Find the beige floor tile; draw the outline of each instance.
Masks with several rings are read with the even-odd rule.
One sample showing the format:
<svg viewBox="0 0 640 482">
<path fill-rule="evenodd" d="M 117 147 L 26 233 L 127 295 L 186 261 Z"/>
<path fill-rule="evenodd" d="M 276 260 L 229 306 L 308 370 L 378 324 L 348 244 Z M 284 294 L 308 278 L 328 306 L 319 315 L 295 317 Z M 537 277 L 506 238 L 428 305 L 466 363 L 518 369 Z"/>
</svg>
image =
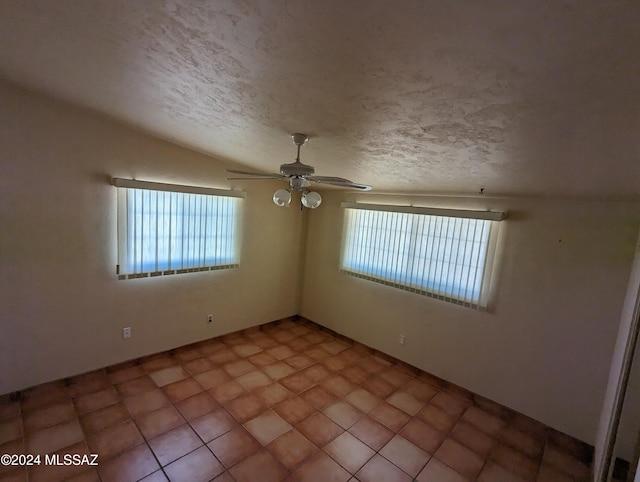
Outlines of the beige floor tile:
<svg viewBox="0 0 640 482">
<path fill-rule="evenodd" d="M 336 461 L 350 473 L 355 474 L 376 452 L 348 432 L 345 432 L 324 447 L 324 451 L 332 458 Z"/>
<path fill-rule="evenodd" d="M 357 389 L 352 391 L 344 397 L 344 400 L 351 404 L 356 408 L 365 413 L 369 413 L 383 401 L 369 392 L 363 389 Z"/>
<path fill-rule="evenodd" d="M 365 414 L 347 403 L 340 401 L 338 401 L 328 406 L 323 410 L 323 414 L 332 420 L 346 430 L 348 429 L 361 419 Z"/>
<path fill-rule="evenodd" d="M 207 447 L 203 446 L 170 464 L 163 469 L 172 482 L 184 481 L 195 482 L 205 482 L 211 480 L 211 478 L 222 473 L 224 468 Z"/>
<path fill-rule="evenodd" d="M 476 478 L 486 461 L 474 452 L 452 439 L 447 439 L 438 450 L 435 454 L 435 458 L 441 461 L 459 473 L 470 479 Z"/>
<path fill-rule="evenodd" d="M 292 429 L 292 426 L 273 411 L 269 410 L 250 420 L 245 423 L 244 424 L 245 429 L 251 433 L 256 440 L 265 446 L 278 437 Z"/>
<path fill-rule="evenodd" d="M 332 481 L 339 482 L 348 480 L 352 477 L 348 472 L 332 459 L 323 452 L 319 452 L 294 472 L 294 480 L 301 482 L 319 482 Z"/>
<path fill-rule="evenodd" d="M 182 368 L 181 366 L 171 366 L 157 371 L 151 372 L 149 375 L 154 381 L 158 387 L 163 387 L 172 383 L 185 379 L 188 375 Z"/>
<path fill-rule="evenodd" d="M 303 462 L 308 459 L 319 450 L 314 444 L 296 430 L 292 429 L 278 437 L 267 445 L 267 449 L 279 462 L 289 470 L 293 470 Z"/>
<path fill-rule="evenodd" d="M 220 436 L 238 427 L 240 425 L 224 409 L 219 408 L 200 417 L 190 421 L 190 425 L 198 434 L 205 443 L 215 439 Z"/>
<path fill-rule="evenodd" d="M 270 481 L 276 481 L 282 479 L 288 470 L 283 466 L 265 449 L 261 449 L 243 460 L 230 469 L 231 476 L 238 482 L 253 482 L 257 480 Z"/>
<path fill-rule="evenodd" d="M 43 454 L 52 453 L 63 448 L 84 440 L 84 435 L 77 419 L 73 420 L 44 429 L 27 435 L 26 442 L 28 453 L 33 454 Z"/>
<path fill-rule="evenodd" d="M 381 448 L 394 436 L 394 432 L 370 417 L 365 416 L 350 428 L 349 432 L 377 452 Z"/>
<path fill-rule="evenodd" d="M 142 435 L 136 426 L 131 420 L 124 423 L 119 424 L 96 433 L 89 437 L 87 441 L 88 445 L 92 452 L 98 454 L 101 459 L 107 459 L 117 454 L 122 451 L 136 446 L 144 442 Z"/>
<path fill-rule="evenodd" d="M 170 404 L 170 402 L 162 390 L 156 389 L 151 391 L 136 395 L 124 398 L 123 402 L 129 413 L 134 417 L 159 409 Z"/>
<path fill-rule="evenodd" d="M 225 433 L 214 440 L 208 443 L 208 447 L 223 464 L 227 468 L 229 468 L 260 449 L 261 445 L 255 440 L 255 438 L 241 426 L 236 425 L 234 429 Z"/>
<path fill-rule="evenodd" d="M 420 472 L 430 458 L 429 454 L 400 435 L 397 435 L 389 441 L 378 453 L 411 476 L 414 477 Z"/>
<path fill-rule="evenodd" d="M 401 391 L 397 391 L 390 396 L 386 399 L 387 403 L 388 403 L 403 411 L 409 415 L 413 416 L 421 410 L 424 405 L 424 403 L 418 400 L 411 395 L 405 392 Z"/>
<path fill-rule="evenodd" d="M 160 464 L 164 466 L 172 462 L 203 445 L 203 442 L 188 424 L 186 424 L 171 430 L 149 441 L 149 445 Z"/>
<path fill-rule="evenodd" d="M 374 455 L 356 474 L 356 479 L 360 482 L 410 482 L 412 478 L 393 464 L 381 456 L 379 455 Z"/>
<path fill-rule="evenodd" d="M 339 435 L 344 431 L 341 427 L 319 412 L 309 417 L 295 427 L 317 446 L 321 448 Z"/>
<path fill-rule="evenodd" d="M 121 482 L 127 480 L 138 480 L 158 470 L 159 466 L 149 447 L 145 444 L 143 444 L 124 452 L 111 460 L 105 461 L 101 461 L 99 466 L 98 471 L 103 482 Z"/>
<path fill-rule="evenodd" d="M 432 458 L 427 464 L 426 466 L 420 473 L 416 479 L 417 482 L 470 482 L 470 479 L 466 478 L 435 458 Z"/>
</svg>

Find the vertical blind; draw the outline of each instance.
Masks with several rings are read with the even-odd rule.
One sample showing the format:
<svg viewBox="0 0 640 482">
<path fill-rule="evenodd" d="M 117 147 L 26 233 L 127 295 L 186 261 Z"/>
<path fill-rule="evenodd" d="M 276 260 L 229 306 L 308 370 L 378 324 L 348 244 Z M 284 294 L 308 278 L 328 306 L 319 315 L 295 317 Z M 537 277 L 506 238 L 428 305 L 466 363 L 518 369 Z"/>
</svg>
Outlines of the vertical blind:
<svg viewBox="0 0 640 482">
<path fill-rule="evenodd" d="M 121 278 L 133 278 L 237 267 L 239 262 L 238 235 L 238 221 L 241 198 L 197 192 L 186 192 L 118 186 L 118 273 Z"/>
<path fill-rule="evenodd" d="M 346 208 L 345 213 L 345 228 L 341 264 L 341 271 L 347 274 L 478 309 L 486 309 L 489 296 L 489 287 L 497 227 L 497 222 L 492 220 L 460 217 L 460 212 L 456 212 L 456 217 L 399 212 Z"/>
</svg>

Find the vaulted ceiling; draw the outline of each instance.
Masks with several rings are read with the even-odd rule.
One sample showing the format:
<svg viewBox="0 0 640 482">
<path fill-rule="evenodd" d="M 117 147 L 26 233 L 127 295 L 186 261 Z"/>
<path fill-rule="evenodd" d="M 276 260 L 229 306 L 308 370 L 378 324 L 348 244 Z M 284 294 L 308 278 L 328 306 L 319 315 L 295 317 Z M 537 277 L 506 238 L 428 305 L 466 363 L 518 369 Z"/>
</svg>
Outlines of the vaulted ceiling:
<svg viewBox="0 0 640 482">
<path fill-rule="evenodd" d="M 219 0 L 208 2 L 180 0 L 151 1 L 111 0 L 3 0 L 0 4 L 0 77 L 90 108 L 180 144 L 241 164 L 245 168 L 276 172 L 280 163 L 293 161 L 296 151 L 287 134 L 304 131 L 312 138 L 302 152 L 302 161 L 314 165 L 318 175 L 339 176 L 372 185 L 376 191 L 431 193 L 475 193 L 482 187 L 488 194 L 593 198 L 640 199 L 640 2 L 625 0 L 438 0 Z"/>
</svg>

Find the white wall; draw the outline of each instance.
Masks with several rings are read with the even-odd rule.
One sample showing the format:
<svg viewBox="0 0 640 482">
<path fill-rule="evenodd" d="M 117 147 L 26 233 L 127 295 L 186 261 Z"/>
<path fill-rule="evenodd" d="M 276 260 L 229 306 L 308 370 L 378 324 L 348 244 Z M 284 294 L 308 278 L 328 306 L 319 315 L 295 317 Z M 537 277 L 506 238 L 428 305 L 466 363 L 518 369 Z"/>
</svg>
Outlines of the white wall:
<svg viewBox="0 0 640 482">
<path fill-rule="evenodd" d="M 509 199 L 445 198 L 357 195 L 335 191 L 323 193 L 324 199 L 321 209 L 311 212 L 308 221 L 305 273 L 301 314 L 336 331 L 532 417 L 589 443 L 593 443 L 603 397 L 640 218 L 638 204 L 623 203 Z M 343 215 L 339 206 L 343 200 L 461 208 L 507 210 L 510 216 L 502 224 L 502 249 L 497 291 L 493 312 L 483 313 L 341 274 L 338 270 Z M 406 335 L 406 346 L 398 345 L 398 334 Z"/>
<path fill-rule="evenodd" d="M 109 184 L 111 176 L 225 188 L 231 187 L 223 170 L 228 164 L 165 142 L 92 114 L 0 83 L 0 269 L 0 394 L 153 353 L 298 313 L 298 285 L 291 275 L 300 269 L 301 211 L 278 209 L 271 201 L 274 183 L 237 183 L 234 187 L 246 190 L 241 267 L 231 270 L 122 281 L 116 280 L 116 189 Z M 132 326 L 132 339 L 125 341 L 121 336 L 123 326 Z M 210 326 L 205 321 L 208 313 L 213 313 L 216 322 Z"/>
</svg>

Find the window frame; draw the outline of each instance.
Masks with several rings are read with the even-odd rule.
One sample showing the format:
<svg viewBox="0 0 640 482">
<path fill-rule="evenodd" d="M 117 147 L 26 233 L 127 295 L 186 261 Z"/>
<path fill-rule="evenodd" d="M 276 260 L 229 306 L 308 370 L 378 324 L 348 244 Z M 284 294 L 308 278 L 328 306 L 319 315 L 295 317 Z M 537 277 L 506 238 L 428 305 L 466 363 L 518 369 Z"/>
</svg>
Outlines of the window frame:
<svg viewBox="0 0 640 482">
<path fill-rule="evenodd" d="M 117 188 L 117 259 L 116 272 L 119 280 L 143 278 L 177 274 L 235 268 L 239 266 L 241 237 L 241 219 L 242 203 L 233 203 L 231 211 L 227 215 L 232 215 L 230 230 L 234 247 L 232 263 L 196 263 L 190 262 L 188 266 L 175 267 L 171 266 L 172 259 L 170 252 L 167 261 L 168 269 L 158 267 L 158 257 L 155 261 L 156 270 L 148 270 L 140 269 L 143 263 L 130 269 L 129 248 L 129 238 L 128 233 L 131 213 L 128 206 L 129 193 L 130 189 L 153 192 L 174 193 L 178 196 L 185 195 L 181 200 L 171 197 L 168 211 L 165 204 L 163 211 L 156 212 L 155 216 L 171 216 L 176 219 L 193 218 L 198 216 L 198 210 L 190 204 L 194 194 L 198 195 L 231 198 L 246 198 L 246 192 L 193 186 L 180 185 L 118 178 L 113 178 L 111 184 Z M 206 238 L 206 224 L 196 222 L 192 222 L 190 234 L 199 239 Z M 183 207 L 182 212 L 178 214 L 170 212 L 174 207 L 174 198 L 177 205 L 189 201 L 187 210 Z M 202 262 L 210 257 L 211 252 L 204 249 L 201 256 L 191 256 L 191 258 L 200 257 Z M 185 224 L 184 220 L 179 235 L 182 244 L 186 239 Z M 189 255 L 185 256 L 184 250 L 181 256 L 181 262 L 190 259 Z M 135 213 L 134 217 L 148 215 L 148 213 Z M 201 209 L 198 219 L 204 219 Z M 204 198 L 193 198 L 201 200 L 200 209 Z M 193 219 L 186 224 L 188 228 Z M 218 199 L 211 201 L 218 203 Z M 213 216 L 209 219 L 218 219 Z M 156 234 L 155 240 L 159 239 Z M 145 248 L 139 247 L 141 251 Z"/>
<path fill-rule="evenodd" d="M 344 211 L 342 240 L 339 267 L 341 273 L 370 281 L 482 311 L 487 311 L 495 288 L 497 262 L 498 258 L 497 254 L 500 234 L 500 222 L 506 218 L 506 212 L 465 210 L 409 206 L 381 205 L 364 203 L 344 202 L 340 204 Z M 356 210 L 375 211 L 422 216 L 432 216 L 446 218 L 460 218 L 474 221 L 480 220 L 489 222 L 479 293 L 477 299 L 461 295 L 461 287 L 457 286 L 457 297 L 455 290 L 438 290 L 427 287 L 428 280 L 425 276 L 426 254 L 422 267 L 421 278 L 415 283 L 414 268 L 415 263 L 424 252 L 418 242 L 418 237 L 430 236 L 430 231 L 422 231 L 416 235 L 417 224 L 424 226 L 427 221 L 413 218 L 410 232 L 403 228 L 397 229 L 397 225 L 386 228 L 390 232 L 394 230 L 404 233 L 393 239 L 393 243 L 399 242 L 405 237 L 402 250 L 394 249 L 392 256 L 403 261 L 394 266 L 383 266 L 389 259 L 382 260 L 380 252 L 375 254 L 365 269 L 350 268 L 344 260 L 348 253 L 349 219 L 347 213 L 349 209 Z M 439 288 L 443 285 L 442 270 L 436 282 Z M 463 290 L 465 295 L 470 289 L 468 276 Z M 445 263 L 445 258 L 439 258 L 429 263 Z M 447 281 L 452 268 L 448 266 L 445 282 Z M 440 233 L 438 243 L 447 238 Z M 389 268 L 386 277 L 383 273 L 385 268 Z M 366 233 L 360 232 L 356 236 L 366 236 Z M 435 231 L 432 235 L 435 241 Z M 461 248 L 459 241 L 457 249 Z M 455 248 L 450 244 L 449 249 Z M 366 249 L 366 245 L 360 244 Z"/>
</svg>

